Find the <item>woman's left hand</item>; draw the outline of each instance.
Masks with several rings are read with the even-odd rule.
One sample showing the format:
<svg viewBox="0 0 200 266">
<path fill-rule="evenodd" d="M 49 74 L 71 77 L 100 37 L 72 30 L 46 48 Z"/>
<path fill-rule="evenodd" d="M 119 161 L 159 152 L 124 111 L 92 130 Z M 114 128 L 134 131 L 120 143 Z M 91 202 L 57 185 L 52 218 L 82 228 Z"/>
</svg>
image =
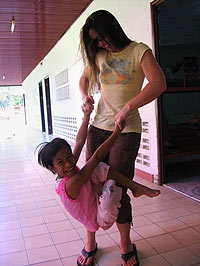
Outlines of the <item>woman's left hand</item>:
<svg viewBox="0 0 200 266">
<path fill-rule="evenodd" d="M 127 106 L 124 106 L 121 110 L 115 117 L 115 123 L 117 123 L 120 129 L 123 129 L 125 126 L 126 120 L 128 116 L 128 110 Z"/>
</svg>

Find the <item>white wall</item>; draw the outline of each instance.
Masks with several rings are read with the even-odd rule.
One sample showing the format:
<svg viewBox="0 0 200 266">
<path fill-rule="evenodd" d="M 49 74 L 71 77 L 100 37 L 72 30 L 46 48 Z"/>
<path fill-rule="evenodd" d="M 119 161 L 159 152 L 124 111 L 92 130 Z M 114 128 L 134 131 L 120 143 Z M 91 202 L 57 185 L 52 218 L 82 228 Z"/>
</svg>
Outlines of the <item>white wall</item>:
<svg viewBox="0 0 200 266">
<path fill-rule="evenodd" d="M 152 36 L 151 23 L 150 0 L 94 0 L 81 16 L 76 21 L 48 55 L 42 60 L 42 65 L 39 64 L 23 83 L 24 90 L 26 94 L 27 116 L 28 124 L 41 130 L 40 114 L 39 97 L 38 82 L 49 76 L 51 92 L 51 97 L 52 117 L 72 118 L 76 117 L 76 121 L 75 126 L 78 128 L 80 124 L 82 116 L 81 109 L 80 107 L 82 102 L 78 86 L 79 78 L 83 69 L 81 58 L 78 52 L 79 38 L 79 33 L 81 28 L 85 22 L 86 18 L 93 12 L 99 9 L 105 9 L 111 12 L 118 19 L 124 30 L 130 39 L 140 42 L 141 41 L 152 47 Z M 141 142 L 141 148 L 139 152 L 139 157 L 137 161 L 136 167 L 151 174 L 157 175 L 158 171 L 157 154 L 156 106 L 155 101 L 140 109 L 140 112 L 148 132 L 144 132 L 141 139 L 144 139 L 145 143 Z M 70 99 L 66 99 L 61 101 L 56 101 L 56 93 L 55 76 L 66 69 L 68 69 L 69 81 L 69 87 Z M 67 139 L 71 139 L 73 142 L 74 137 L 70 137 L 66 136 Z M 95 95 L 96 101 L 100 95 Z M 68 126 L 67 123 L 65 120 L 65 126 Z M 43 83 L 43 92 L 44 90 L 44 81 Z M 145 150 L 142 146 L 146 146 Z"/>
</svg>

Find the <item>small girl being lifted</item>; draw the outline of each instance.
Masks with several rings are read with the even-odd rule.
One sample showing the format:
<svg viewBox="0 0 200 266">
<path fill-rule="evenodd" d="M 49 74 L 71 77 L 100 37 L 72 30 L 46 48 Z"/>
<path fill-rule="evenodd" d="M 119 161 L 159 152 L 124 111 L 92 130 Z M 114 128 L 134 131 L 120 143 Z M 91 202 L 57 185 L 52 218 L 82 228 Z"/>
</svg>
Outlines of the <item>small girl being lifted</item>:
<svg viewBox="0 0 200 266">
<path fill-rule="evenodd" d="M 38 155 L 38 160 L 39 164 L 57 175 L 55 182 L 56 184 L 56 191 L 67 211 L 77 220 L 84 225 L 87 231 L 87 238 L 86 245 L 77 261 L 77 265 L 94 265 L 93 257 L 97 249 L 95 234 L 99 227 L 105 230 L 112 226 L 117 219 L 118 210 L 122 193 L 122 189 L 118 186 L 123 186 L 131 190 L 134 197 L 138 197 L 144 195 L 151 197 L 158 196 L 161 192 L 158 190 L 154 190 L 129 179 L 109 166 L 101 162 L 107 154 L 113 144 L 121 133 L 121 129 L 117 125 L 112 135 L 100 146 L 89 160 L 85 164 L 80 170 L 76 165 L 78 160 L 86 139 L 90 114 L 84 113 L 84 117 L 80 128 L 78 132 L 73 152 L 72 153 L 71 147 L 66 140 L 57 137 L 50 142 L 41 143 Z"/>
</svg>

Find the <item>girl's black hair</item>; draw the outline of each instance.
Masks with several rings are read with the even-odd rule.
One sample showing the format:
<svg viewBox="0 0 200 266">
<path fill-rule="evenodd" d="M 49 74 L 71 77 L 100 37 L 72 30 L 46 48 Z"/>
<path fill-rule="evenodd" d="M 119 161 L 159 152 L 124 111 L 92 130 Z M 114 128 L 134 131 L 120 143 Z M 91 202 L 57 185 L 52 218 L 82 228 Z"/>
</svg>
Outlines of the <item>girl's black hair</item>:
<svg viewBox="0 0 200 266">
<path fill-rule="evenodd" d="M 44 142 L 40 144 L 36 147 L 35 152 L 39 147 L 38 156 L 38 163 L 42 166 L 48 169 L 49 169 L 49 166 L 53 167 L 53 158 L 59 150 L 63 148 L 67 148 L 71 153 L 72 151 L 71 147 L 66 140 L 60 138 L 56 138 L 49 142 Z"/>
<path fill-rule="evenodd" d="M 84 62 L 89 65 L 92 78 L 95 83 L 98 73 L 96 62 L 96 55 L 101 48 L 98 47 L 94 40 L 92 40 L 89 34 L 89 29 L 94 29 L 97 34 L 104 40 L 108 36 L 112 43 L 116 48 L 123 49 L 132 42 L 127 36 L 120 25 L 116 18 L 109 12 L 105 10 L 99 10 L 92 13 L 87 19 L 84 25 L 81 30 L 80 35 L 80 44 L 81 52 Z"/>
</svg>

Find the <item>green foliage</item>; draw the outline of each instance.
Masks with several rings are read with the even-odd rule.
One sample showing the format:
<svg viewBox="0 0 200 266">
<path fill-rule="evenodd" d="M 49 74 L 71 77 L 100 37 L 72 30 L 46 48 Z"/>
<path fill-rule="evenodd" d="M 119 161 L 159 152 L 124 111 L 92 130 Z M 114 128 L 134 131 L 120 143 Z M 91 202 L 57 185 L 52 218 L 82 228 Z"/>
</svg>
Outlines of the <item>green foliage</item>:
<svg viewBox="0 0 200 266">
<path fill-rule="evenodd" d="M 23 97 L 22 93 L 18 92 L 15 91 L 17 90 L 13 90 L 10 87 L 6 88 L 1 87 L 0 90 L 0 107 L 1 109 L 5 109 L 6 107 L 13 106 L 23 105 Z"/>
<path fill-rule="evenodd" d="M 23 96 L 21 95 L 13 95 L 13 105 L 15 106 L 19 105 L 23 105 Z"/>
</svg>

